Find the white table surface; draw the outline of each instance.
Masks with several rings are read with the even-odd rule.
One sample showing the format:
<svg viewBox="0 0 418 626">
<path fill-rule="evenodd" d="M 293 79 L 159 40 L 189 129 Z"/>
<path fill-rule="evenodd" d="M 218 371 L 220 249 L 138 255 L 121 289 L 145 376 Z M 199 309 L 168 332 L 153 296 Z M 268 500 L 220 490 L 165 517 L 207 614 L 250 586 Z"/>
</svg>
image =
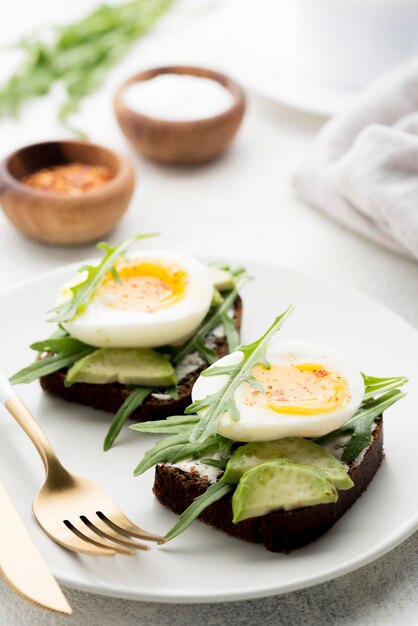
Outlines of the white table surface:
<svg viewBox="0 0 418 626">
<path fill-rule="evenodd" d="M 191 12 L 188 0 L 181 0 L 178 9 L 138 45 L 113 73 L 103 90 L 86 102 L 77 120 L 85 128 L 91 129 L 91 139 L 117 149 L 131 157 L 138 174 L 137 189 L 129 211 L 108 240 L 114 243 L 136 232 L 161 231 L 160 247 L 176 247 L 194 253 L 209 253 L 215 257 L 238 256 L 254 257 L 305 271 L 349 285 L 381 302 L 418 327 L 418 265 L 378 247 L 344 230 L 296 200 L 289 184 L 289 171 L 310 148 L 313 136 L 324 120 L 305 114 L 297 113 L 249 93 L 247 115 L 235 143 L 222 158 L 205 166 L 190 169 L 161 166 L 141 159 L 132 152 L 120 132 L 113 117 L 111 102 L 115 86 L 137 69 L 165 62 L 204 63 L 222 68 L 225 64 L 221 38 L 214 26 L 218 17 L 207 9 L 207 0 L 197 0 Z M 275 624 L 288 626 L 326 624 L 362 626 L 389 625 L 412 626 L 418 623 L 418 533 L 384 557 L 359 571 L 314 588 L 263 600 L 214 605 L 158 605 L 105 598 L 73 591 L 67 591 L 75 612 L 69 623 L 79 626 L 102 625 L 172 625 Z M 0 289 L 12 286 L 20 280 L 65 263 L 80 260 L 95 253 L 92 245 L 75 248 L 48 247 L 22 238 L 0 213 Z M 16 147 L 33 141 L 66 135 L 55 121 L 55 111 L 62 95 L 59 88 L 51 96 L 26 106 L 19 121 L 0 121 L 0 158 Z M 61 22 L 85 11 L 95 0 L 73 0 L 69 3 L 40 0 L 36 3 L 14 0 L 0 23 L 0 45 L 15 39 L 17 35 L 48 22 Z M 32 607 L 15 596 L 4 584 L 0 583 L 0 625 L 59 624 L 65 619 Z M 0 80 L 11 71 L 13 58 L 7 56 L 0 66 Z M 203 16 L 206 24 L 200 32 Z"/>
</svg>

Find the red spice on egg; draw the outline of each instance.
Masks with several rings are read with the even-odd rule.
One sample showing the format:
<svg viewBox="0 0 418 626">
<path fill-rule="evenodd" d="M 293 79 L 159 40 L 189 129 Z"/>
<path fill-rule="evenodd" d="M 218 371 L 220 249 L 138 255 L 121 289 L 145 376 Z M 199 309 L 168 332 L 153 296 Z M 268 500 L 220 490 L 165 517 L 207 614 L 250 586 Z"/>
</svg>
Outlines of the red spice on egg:
<svg viewBox="0 0 418 626">
<path fill-rule="evenodd" d="M 330 373 L 324 368 L 319 369 L 321 370 L 315 370 L 314 372 L 317 377 L 324 377 L 328 375 Z"/>
</svg>

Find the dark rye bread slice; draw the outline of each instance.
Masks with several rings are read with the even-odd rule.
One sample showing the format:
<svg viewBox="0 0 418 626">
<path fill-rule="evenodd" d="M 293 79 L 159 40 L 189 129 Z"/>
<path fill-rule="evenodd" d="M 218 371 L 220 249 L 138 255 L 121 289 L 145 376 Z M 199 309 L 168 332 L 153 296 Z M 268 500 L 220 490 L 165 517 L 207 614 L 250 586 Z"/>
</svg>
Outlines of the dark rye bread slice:
<svg viewBox="0 0 418 626">
<path fill-rule="evenodd" d="M 246 541 L 264 544 L 267 550 L 285 553 L 304 546 L 318 538 L 331 528 L 340 517 L 347 511 L 366 489 L 381 464 L 383 457 L 383 427 L 381 419 L 375 428 L 370 446 L 362 456 L 350 466 L 348 472 L 354 483 L 354 487 L 345 491 L 339 491 L 339 497 L 336 503 L 323 504 L 286 511 L 277 511 L 258 517 L 245 520 L 236 524 L 232 523 L 232 496 L 228 494 L 208 507 L 199 517 L 202 522 L 215 527 L 233 536 Z M 159 502 L 178 514 L 182 513 L 193 501 L 206 490 L 209 484 L 205 478 L 195 473 L 193 474 L 167 464 L 161 464 L 156 467 L 153 491 Z"/>
<path fill-rule="evenodd" d="M 102 385 L 98 384 L 77 383 L 67 388 L 64 383 L 67 370 L 62 370 L 40 378 L 40 384 L 45 391 L 70 402 L 74 402 L 115 414 L 131 392 L 127 386 L 116 383 Z M 163 419 L 169 415 L 183 414 L 184 410 L 191 402 L 191 394 L 192 388 L 199 375 L 208 365 L 201 364 L 178 382 L 177 388 L 179 396 L 177 400 L 171 399 L 157 399 L 151 395 L 145 399 L 141 407 L 132 413 L 131 418 L 138 422 Z M 212 333 L 207 336 L 207 345 L 214 350 L 220 358 L 228 353 L 227 341 L 225 336 L 219 337 Z M 237 330 L 240 331 L 243 307 L 241 297 L 237 296 L 233 308 L 233 316 Z"/>
</svg>

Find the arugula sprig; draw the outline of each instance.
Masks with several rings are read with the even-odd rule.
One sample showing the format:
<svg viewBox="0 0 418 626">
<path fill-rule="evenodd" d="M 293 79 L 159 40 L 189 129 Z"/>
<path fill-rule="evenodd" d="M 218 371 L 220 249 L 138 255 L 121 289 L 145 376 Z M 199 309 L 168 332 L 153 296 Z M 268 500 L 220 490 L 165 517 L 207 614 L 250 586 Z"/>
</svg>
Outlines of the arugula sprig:
<svg viewBox="0 0 418 626">
<path fill-rule="evenodd" d="M 239 419 L 239 412 L 234 399 L 235 392 L 242 383 L 247 382 L 255 389 L 263 392 L 263 387 L 255 378 L 252 373 L 255 366 L 260 364 L 270 370 L 270 364 L 266 361 L 265 354 L 266 348 L 270 339 L 280 328 L 292 312 L 294 307 L 290 306 L 284 313 L 277 317 L 268 330 L 257 340 L 250 344 L 237 346 L 237 350 L 243 354 L 239 362 L 226 366 L 214 366 L 202 372 L 202 376 L 228 375 L 228 381 L 219 391 L 193 403 L 186 409 L 185 414 L 191 414 L 201 411 L 201 419 L 196 424 L 190 436 L 190 442 L 204 442 L 207 438 L 216 434 L 219 419 L 226 412 L 235 420 Z"/>
<path fill-rule="evenodd" d="M 176 537 L 187 529 L 190 525 L 206 508 L 226 495 L 235 489 L 236 485 L 219 481 L 210 485 L 206 491 L 195 499 L 192 503 L 180 516 L 177 522 L 165 536 L 165 540 L 168 541 Z"/>
<path fill-rule="evenodd" d="M 209 453 L 217 452 L 221 462 L 229 458 L 232 446 L 237 443 L 217 434 L 213 435 L 202 442 L 190 442 L 190 436 L 193 429 L 200 419 L 199 415 L 181 415 L 168 417 L 164 420 L 144 422 L 130 426 L 130 429 L 143 433 L 170 434 L 171 436 L 157 442 L 153 448 L 146 452 L 143 458 L 134 471 L 135 475 L 142 474 L 156 464 L 164 462 L 173 463 L 186 458 L 204 458 Z"/>
<path fill-rule="evenodd" d="M 104 451 L 108 451 L 113 445 L 116 439 L 120 433 L 125 423 L 135 410 L 139 408 L 145 399 L 150 395 L 153 390 L 153 387 L 139 387 L 132 390 L 115 415 L 104 441 L 103 447 Z"/>
<path fill-rule="evenodd" d="M 152 434 L 175 434 L 188 433 L 191 431 L 191 427 L 195 425 L 200 419 L 198 415 L 181 415 L 179 416 L 170 416 L 165 419 L 139 423 L 130 426 L 130 429 L 140 432 Z"/>
<path fill-rule="evenodd" d="M 67 335 L 60 337 L 52 336 L 48 339 L 32 343 L 29 348 L 40 353 L 53 353 L 74 352 L 93 347 Z"/>
<path fill-rule="evenodd" d="M 384 411 L 396 402 L 405 396 L 406 394 L 397 389 L 388 392 L 374 401 L 362 406 L 355 416 L 345 425 L 344 432 L 352 434 L 350 440 L 344 450 L 341 460 L 347 463 L 354 461 L 360 454 L 363 450 L 369 446 L 371 441 L 373 428 L 377 417 L 382 415 Z"/>
<path fill-rule="evenodd" d="M 98 266 L 86 265 L 80 268 L 79 272 L 86 272 L 86 276 L 83 281 L 70 288 L 73 297 L 51 310 L 55 314 L 47 321 L 62 323 L 72 320 L 86 308 L 91 298 L 103 280 L 107 272 L 116 272 L 115 264 L 125 253 L 132 243 L 141 239 L 152 237 L 158 235 L 156 233 L 142 235 L 138 234 L 113 247 L 104 242 L 97 244 L 97 248 L 104 250 L 105 254 Z"/>
<path fill-rule="evenodd" d="M 17 115 L 23 103 L 32 98 L 47 94 L 55 83 L 63 84 L 66 91 L 66 99 L 59 112 L 59 118 L 67 128 L 79 135 L 86 137 L 85 133 L 71 126 L 69 116 L 77 111 L 83 99 L 98 89 L 106 78 L 109 71 L 129 50 L 137 38 L 144 34 L 171 5 L 172 0 L 129 0 L 121 3 L 102 4 L 80 20 L 64 27 L 49 29 L 47 33 L 39 35 L 36 33 L 13 46 L 22 50 L 25 57 L 16 72 L 0 89 L 0 117 L 8 115 Z"/>
<path fill-rule="evenodd" d="M 232 352 L 238 347 L 240 338 L 234 319 L 229 316 L 228 314 L 224 313 L 221 317 L 221 322 L 222 322 L 226 338 L 229 352 Z"/>
<path fill-rule="evenodd" d="M 30 347 L 39 353 L 53 353 L 42 358 L 38 358 L 35 362 L 15 373 L 10 379 L 11 384 L 27 384 L 39 378 L 69 367 L 82 358 L 83 358 L 97 349 L 65 335 L 60 337 L 55 336 L 43 341 L 33 343 Z"/>
<path fill-rule="evenodd" d="M 115 415 L 110 426 L 104 441 L 103 447 L 104 451 L 108 451 L 113 445 L 121 431 L 124 425 L 134 411 L 138 409 L 152 392 L 157 392 L 158 389 L 151 387 L 139 387 L 129 386 L 131 392 L 121 406 Z M 174 399 L 178 399 L 178 393 L 175 385 L 166 389 L 166 392 Z M 148 432 L 153 432 L 149 430 Z"/>
<path fill-rule="evenodd" d="M 355 460 L 361 453 L 365 449 L 370 445 L 374 426 L 377 418 L 382 415 L 385 410 L 406 395 L 399 388 L 408 382 L 407 378 L 403 377 L 381 378 L 371 377 L 363 374 L 363 378 L 365 382 L 365 393 L 363 401 L 361 405 L 353 417 L 340 428 L 322 437 L 315 440 L 318 444 L 323 445 L 339 439 L 340 437 L 349 436 L 349 438 L 342 455 L 342 461 L 349 463 Z"/>
<path fill-rule="evenodd" d="M 402 386 L 408 382 L 407 377 L 401 377 L 379 378 L 369 376 L 363 373 L 362 374 L 365 386 L 365 393 L 363 398 L 363 402 L 366 402 L 372 398 Z"/>
<path fill-rule="evenodd" d="M 203 457 L 212 452 L 220 452 L 222 444 L 228 440 L 219 435 L 214 435 L 208 438 L 203 442 L 190 442 L 190 430 L 185 428 L 184 431 L 161 440 L 150 450 L 146 452 L 143 458 L 134 470 L 134 475 L 137 476 L 143 473 L 155 465 L 165 462 L 168 463 L 174 463 L 182 459 L 199 458 Z M 139 430 L 133 426 L 131 428 Z"/>
<path fill-rule="evenodd" d="M 228 293 L 220 304 L 209 311 L 198 330 L 181 346 L 173 353 L 173 361 L 176 366 L 188 355 L 196 351 L 200 354 L 200 356 L 210 364 L 213 364 L 218 358 L 217 354 L 206 345 L 205 339 L 208 334 L 220 323 L 224 324 L 227 340 L 231 340 L 232 344 L 236 342 L 236 336 L 231 329 L 231 325 L 235 328 L 235 324 L 228 316 L 228 312 L 231 308 L 240 290 L 250 279 L 244 270 L 240 270 L 235 274 L 236 280 L 235 287 Z M 231 324 L 227 322 L 225 327 L 225 321 L 227 317 Z"/>
</svg>

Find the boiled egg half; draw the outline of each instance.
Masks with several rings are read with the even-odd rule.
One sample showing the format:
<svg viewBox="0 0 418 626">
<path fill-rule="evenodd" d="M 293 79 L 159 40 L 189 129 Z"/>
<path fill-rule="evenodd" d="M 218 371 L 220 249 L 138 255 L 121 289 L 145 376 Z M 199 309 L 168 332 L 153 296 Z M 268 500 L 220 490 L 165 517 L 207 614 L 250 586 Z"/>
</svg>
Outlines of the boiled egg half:
<svg viewBox="0 0 418 626">
<path fill-rule="evenodd" d="M 267 345 L 266 356 L 270 369 L 260 364 L 253 368 L 252 374 L 258 382 L 257 388 L 245 381 L 235 390 L 234 401 L 240 417 L 234 420 L 227 411 L 219 418 L 218 433 L 230 439 L 243 442 L 266 441 L 292 436 L 309 437 L 320 437 L 340 427 L 352 417 L 361 404 L 364 394 L 364 384 L 362 374 L 341 355 L 323 345 L 301 341 L 281 342 L 276 335 Z M 193 401 L 200 400 L 217 392 L 229 382 L 226 374 L 200 376 L 194 386 L 192 395 Z M 216 362 L 210 369 L 239 363 L 243 357 L 243 352 L 235 351 Z"/>
<path fill-rule="evenodd" d="M 121 259 L 116 265 L 117 274 L 108 272 L 92 297 L 86 308 L 73 319 L 65 323 L 64 327 L 71 336 L 90 345 L 98 347 L 156 347 L 179 342 L 187 338 L 199 325 L 210 308 L 213 294 L 213 285 L 209 268 L 195 259 L 185 254 L 167 251 L 147 252 L 130 254 L 129 259 Z M 72 298 L 71 288 L 86 279 L 86 271 L 79 273 L 61 289 L 56 304 L 60 304 Z"/>
</svg>

